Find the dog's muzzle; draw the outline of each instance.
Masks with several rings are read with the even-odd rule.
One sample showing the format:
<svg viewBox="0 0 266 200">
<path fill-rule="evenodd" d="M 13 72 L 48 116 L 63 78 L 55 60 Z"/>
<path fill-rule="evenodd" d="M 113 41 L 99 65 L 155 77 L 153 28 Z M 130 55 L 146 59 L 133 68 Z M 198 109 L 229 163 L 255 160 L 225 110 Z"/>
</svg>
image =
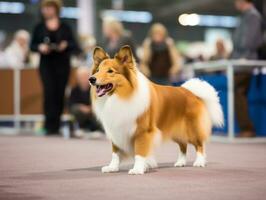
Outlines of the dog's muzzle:
<svg viewBox="0 0 266 200">
<path fill-rule="evenodd" d="M 92 77 L 89 78 L 89 81 L 91 85 L 95 85 L 97 80 L 96 78 L 92 76 Z"/>
</svg>

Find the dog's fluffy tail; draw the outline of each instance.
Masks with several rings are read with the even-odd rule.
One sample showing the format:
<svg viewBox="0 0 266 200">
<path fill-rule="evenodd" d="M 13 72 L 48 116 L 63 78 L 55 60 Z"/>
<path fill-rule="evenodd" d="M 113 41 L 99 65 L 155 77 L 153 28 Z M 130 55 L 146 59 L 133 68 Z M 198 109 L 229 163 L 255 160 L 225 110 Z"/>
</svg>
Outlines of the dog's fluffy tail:
<svg viewBox="0 0 266 200">
<path fill-rule="evenodd" d="M 224 124 L 224 118 L 222 109 L 218 95 L 217 91 L 208 82 L 201 80 L 197 78 L 194 78 L 187 81 L 183 84 L 181 86 L 192 92 L 195 95 L 203 100 L 206 106 L 210 116 L 213 125 L 217 127 L 222 127 Z"/>
</svg>

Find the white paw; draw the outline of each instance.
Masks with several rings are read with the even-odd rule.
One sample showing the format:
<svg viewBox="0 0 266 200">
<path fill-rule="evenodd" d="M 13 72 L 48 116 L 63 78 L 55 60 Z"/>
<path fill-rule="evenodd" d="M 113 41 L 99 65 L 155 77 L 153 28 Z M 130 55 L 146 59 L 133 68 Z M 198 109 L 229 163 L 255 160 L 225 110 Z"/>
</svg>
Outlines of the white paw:
<svg viewBox="0 0 266 200">
<path fill-rule="evenodd" d="M 119 167 L 109 165 L 107 166 L 102 167 L 101 171 L 103 172 L 101 173 L 105 173 L 118 172 L 119 171 Z"/>
<path fill-rule="evenodd" d="M 130 170 L 129 170 L 128 174 L 135 175 L 139 175 L 144 174 L 147 169 L 147 167 L 146 158 L 139 155 L 137 155 L 135 156 L 135 160 L 134 167 Z"/>
<path fill-rule="evenodd" d="M 197 156 L 197 157 L 194 163 L 193 164 L 194 167 L 205 167 L 206 165 L 206 160 L 204 156 Z"/>
<path fill-rule="evenodd" d="M 181 152 L 180 153 L 176 162 L 174 165 L 176 167 L 184 167 L 186 164 L 186 154 L 185 154 Z"/>
<path fill-rule="evenodd" d="M 129 170 L 128 174 L 133 175 L 141 175 L 145 173 L 145 169 L 143 168 L 137 168 L 133 167 L 135 168 Z"/>
<path fill-rule="evenodd" d="M 184 159 L 178 159 L 176 163 L 173 165 L 176 167 L 184 167 L 186 164 L 186 160 Z"/>
<path fill-rule="evenodd" d="M 154 157 L 150 157 L 146 159 L 146 168 L 151 169 L 157 168 L 158 166 L 158 165 Z"/>
</svg>

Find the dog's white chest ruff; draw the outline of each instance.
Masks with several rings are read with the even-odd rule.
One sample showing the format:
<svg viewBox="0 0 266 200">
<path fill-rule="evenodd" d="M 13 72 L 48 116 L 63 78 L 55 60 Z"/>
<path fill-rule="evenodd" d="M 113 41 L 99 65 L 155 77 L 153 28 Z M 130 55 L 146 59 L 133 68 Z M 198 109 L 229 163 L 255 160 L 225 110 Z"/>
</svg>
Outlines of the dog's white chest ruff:
<svg viewBox="0 0 266 200">
<path fill-rule="evenodd" d="M 97 116 L 100 120 L 105 130 L 107 137 L 119 148 L 127 153 L 132 153 L 132 148 L 131 139 L 135 132 L 137 127 L 136 121 L 139 116 L 144 113 L 150 104 L 150 91 L 148 82 L 146 78 L 139 72 L 137 72 L 137 79 L 138 85 L 136 90 L 133 95 L 129 99 L 125 100 L 120 98 L 116 95 L 109 96 L 105 96 L 97 99 L 94 103 L 93 107 L 95 112 Z"/>
</svg>

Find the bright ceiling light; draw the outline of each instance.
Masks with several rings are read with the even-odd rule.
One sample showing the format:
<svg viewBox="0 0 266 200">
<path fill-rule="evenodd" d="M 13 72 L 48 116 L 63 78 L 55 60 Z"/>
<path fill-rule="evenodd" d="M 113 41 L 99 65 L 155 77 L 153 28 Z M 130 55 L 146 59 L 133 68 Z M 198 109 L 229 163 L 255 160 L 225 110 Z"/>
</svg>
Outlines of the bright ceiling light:
<svg viewBox="0 0 266 200">
<path fill-rule="evenodd" d="M 188 14 L 184 13 L 179 16 L 178 19 L 179 24 L 180 24 L 184 26 L 200 26 L 217 27 L 221 27 L 232 28 L 236 27 L 239 22 L 239 20 L 237 17 L 231 16 L 224 16 L 206 15 L 199 15 L 194 13 L 192 14 Z"/>
<path fill-rule="evenodd" d="M 189 15 L 188 16 L 188 25 L 191 26 L 195 26 L 199 24 L 200 20 L 200 18 L 198 14 L 191 14 Z"/>
<path fill-rule="evenodd" d="M 184 26 L 195 26 L 199 24 L 200 20 L 200 19 L 199 15 L 194 13 L 192 14 L 185 14 L 187 13 L 180 15 L 178 19 L 179 23 Z"/>
<path fill-rule="evenodd" d="M 188 25 L 187 19 L 188 15 L 189 14 L 183 14 L 179 16 L 178 20 L 181 25 L 186 26 Z"/>
</svg>

